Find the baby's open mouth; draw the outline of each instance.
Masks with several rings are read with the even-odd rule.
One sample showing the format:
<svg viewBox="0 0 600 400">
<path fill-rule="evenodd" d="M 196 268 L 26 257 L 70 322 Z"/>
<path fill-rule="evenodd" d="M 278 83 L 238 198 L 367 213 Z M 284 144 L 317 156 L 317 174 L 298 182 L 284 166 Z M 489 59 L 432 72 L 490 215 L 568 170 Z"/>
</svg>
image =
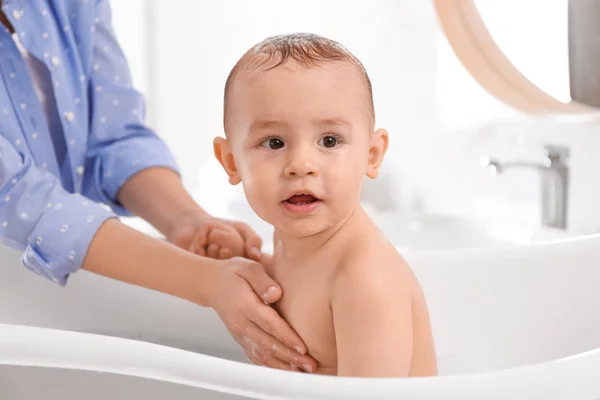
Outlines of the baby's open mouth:
<svg viewBox="0 0 600 400">
<path fill-rule="evenodd" d="M 305 205 L 313 203 L 319 200 L 319 199 L 312 195 L 308 194 L 296 194 L 287 199 L 286 202 L 295 205 Z"/>
</svg>

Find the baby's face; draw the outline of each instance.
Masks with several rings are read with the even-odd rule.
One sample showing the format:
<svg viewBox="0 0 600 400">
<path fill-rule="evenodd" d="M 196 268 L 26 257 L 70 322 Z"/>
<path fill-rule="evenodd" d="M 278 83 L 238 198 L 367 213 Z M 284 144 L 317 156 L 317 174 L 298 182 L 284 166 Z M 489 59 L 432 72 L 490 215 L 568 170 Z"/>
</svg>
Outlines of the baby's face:
<svg viewBox="0 0 600 400">
<path fill-rule="evenodd" d="M 215 141 L 215 152 L 230 176 L 230 183 L 242 182 L 246 196 L 252 208 L 262 219 L 287 233 L 302 237 L 318 233 L 339 223 L 349 216 L 358 204 L 364 175 L 375 177 L 387 144 L 387 132 L 380 130 L 374 133 L 369 115 L 366 88 L 359 72 L 352 66 L 331 62 L 310 68 L 305 68 L 289 63 L 269 71 L 238 79 L 229 92 L 231 106 L 228 116 L 228 140 Z"/>
</svg>

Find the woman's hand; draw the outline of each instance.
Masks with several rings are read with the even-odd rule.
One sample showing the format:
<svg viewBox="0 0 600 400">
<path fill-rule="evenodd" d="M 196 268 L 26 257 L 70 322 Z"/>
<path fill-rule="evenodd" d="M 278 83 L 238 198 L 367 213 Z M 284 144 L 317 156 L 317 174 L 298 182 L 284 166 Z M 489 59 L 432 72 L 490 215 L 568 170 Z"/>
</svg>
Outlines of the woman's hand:
<svg viewBox="0 0 600 400">
<path fill-rule="evenodd" d="M 201 210 L 186 212 L 179 217 L 167 236 L 167 240 L 184 249 L 199 255 L 222 260 L 234 257 L 243 257 L 255 260 L 260 260 L 262 240 L 247 224 L 213 217 Z"/>
<path fill-rule="evenodd" d="M 312 372 L 316 371 L 317 363 L 312 357 L 306 355 L 307 351 L 305 344 L 297 334 L 279 315 L 269 304 L 278 301 L 282 295 L 282 290 L 265 272 L 262 264 L 246 259 L 236 258 L 223 261 L 219 261 L 222 265 L 215 269 L 216 275 L 209 298 L 209 304 L 220 316 L 232 336 L 243 348 L 246 354 L 255 364 L 268 366 L 274 368 L 287 370 Z"/>
</svg>

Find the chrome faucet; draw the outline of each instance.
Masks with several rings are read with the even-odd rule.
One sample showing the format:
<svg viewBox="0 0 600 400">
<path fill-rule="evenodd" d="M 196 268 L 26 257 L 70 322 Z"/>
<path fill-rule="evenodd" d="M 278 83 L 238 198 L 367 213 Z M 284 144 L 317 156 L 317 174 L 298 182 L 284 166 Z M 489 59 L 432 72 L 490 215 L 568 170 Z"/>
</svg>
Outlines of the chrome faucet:
<svg viewBox="0 0 600 400">
<path fill-rule="evenodd" d="M 567 211 L 568 201 L 569 171 L 568 160 L 570 152 L 568 148 L 562 146 L 552 145 L 544 146 L 546 153 L 542 163 L 519 161 L 501 162 L 497 160 L 486 158 L 482 159 L 482 165 L 487 168 L 494 174 L 500 174 L 506 169 L 516 167 L 533 168 L 540 171 L 541 179 L 541 217 L 543 226 L 562 229 L 567 229 Z"/>
</svg>

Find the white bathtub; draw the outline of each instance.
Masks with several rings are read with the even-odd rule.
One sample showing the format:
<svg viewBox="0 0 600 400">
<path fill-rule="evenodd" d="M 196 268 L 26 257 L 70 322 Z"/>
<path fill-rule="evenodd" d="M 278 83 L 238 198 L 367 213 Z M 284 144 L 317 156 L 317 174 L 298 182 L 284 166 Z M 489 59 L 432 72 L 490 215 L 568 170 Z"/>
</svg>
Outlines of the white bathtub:
<svg viewBox="0 0 600 400">
<path fill-rule="evenodd" d="M 19 254 L 7 249 L 0 249 L 0 324 L 0 360 L 0 400 L 27 399 L 61 400 L 80 399 L 231 399 L 248 398 L 271 399 L 467 399 L 600 399 L 600 349 L 600 318 L 600 234 L 552 244 L 479 250 L 404 254 L 421 282 L 428 299 L 442 377 L 417 379 L 358 379 L 316 376 L 268 369 L 243 362 L 244 356 L 214 313 L 177 299 L 113 281 L 81 271 L 74 275 L 66 288 L 60 288 L 29 272 L 19 265 Z"/>
</svg>

